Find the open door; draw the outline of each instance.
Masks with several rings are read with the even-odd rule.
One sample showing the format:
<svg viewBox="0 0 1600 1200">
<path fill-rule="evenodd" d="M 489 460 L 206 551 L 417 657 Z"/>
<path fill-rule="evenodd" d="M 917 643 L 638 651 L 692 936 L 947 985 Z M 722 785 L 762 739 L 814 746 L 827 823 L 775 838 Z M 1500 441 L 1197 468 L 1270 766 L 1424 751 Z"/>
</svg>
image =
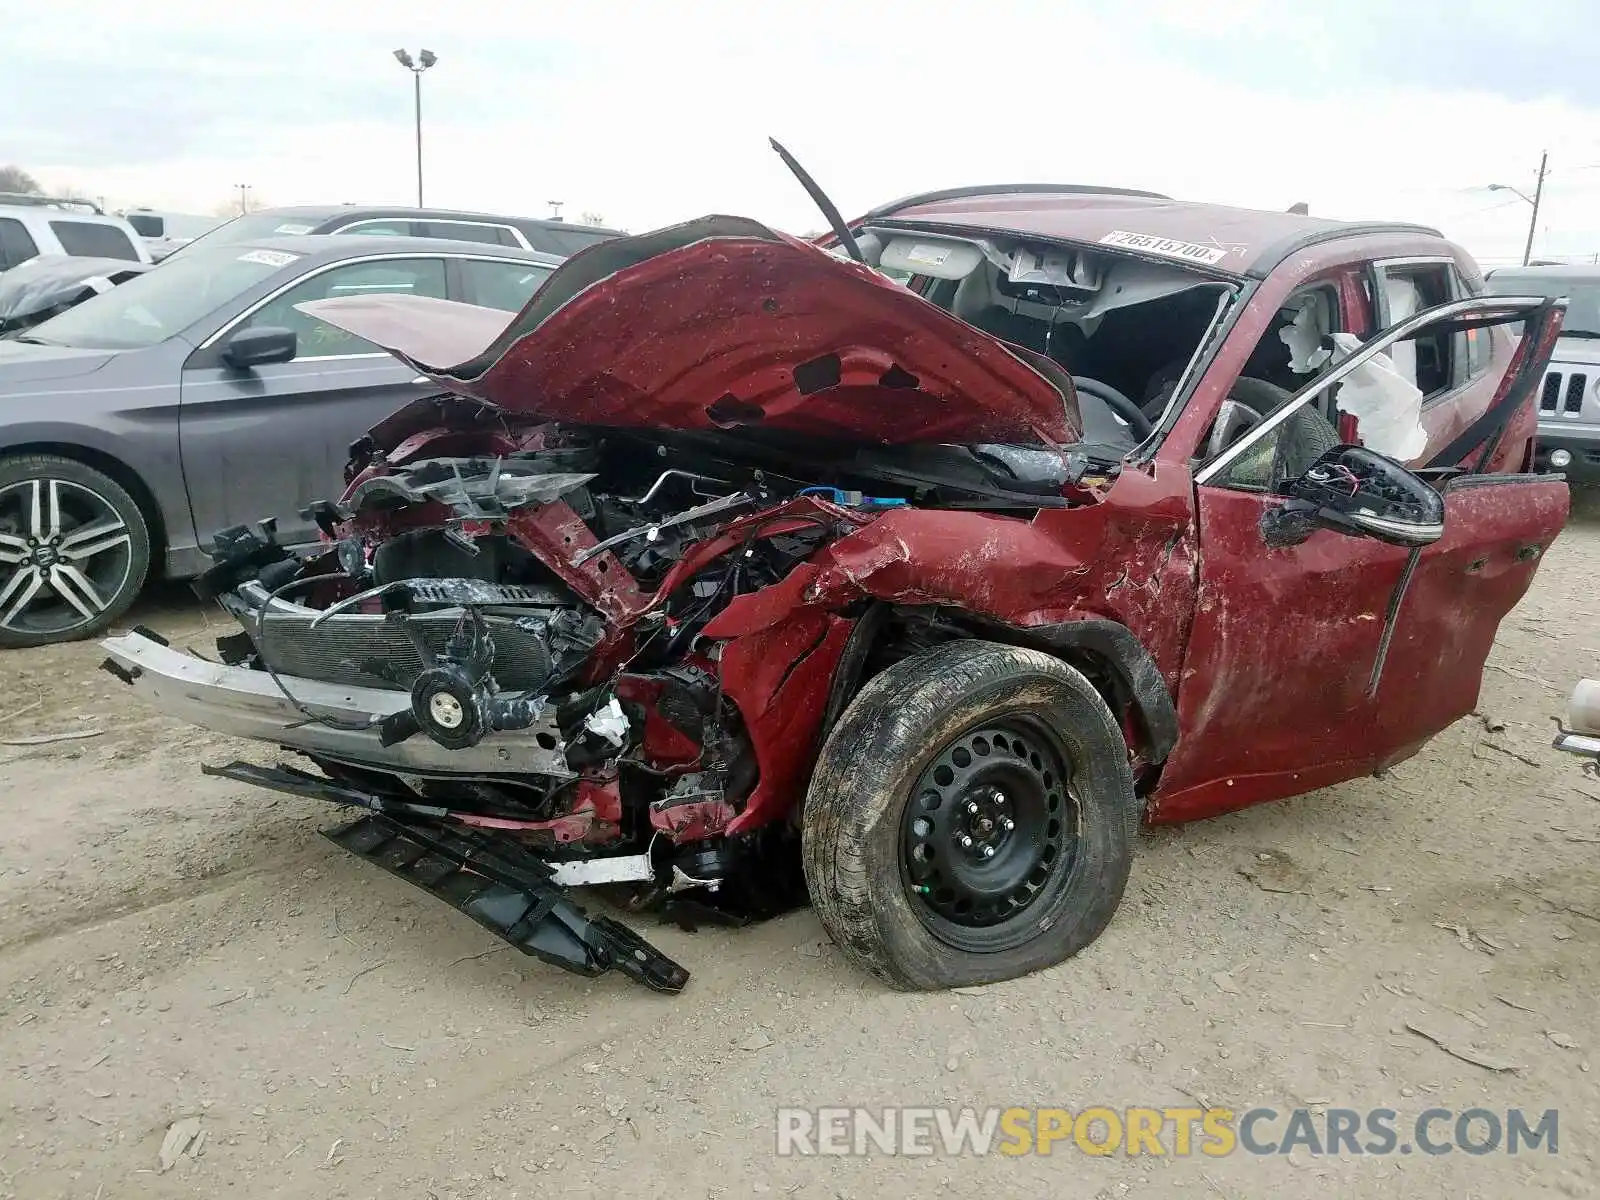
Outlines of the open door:
<svg viewBox="0 0 1600 1200">
<path fill-rule="evenodd" d="M 1195 473 L 1200 565 L 1197 602 L 1178 700 L 1181 738 L 1162 775 L 1151 809 L 1155 820 L 1189 820 L 1359 777 L 1408 754 L 1475 705 L 1483 667 L 1499 622 L 1528 588 L 1540 557 L 1566 520 L 1567 487 L 1560 477 L 1482 474 L 1513 420 L 1529 406 L 1558 335 L 1564 304 L 1539 298 L 1481 297 L 1426 309 L 1392 326 L 1316 377 L 1219 451 Z M 1523 339 L 1489 408 L 1426 466 L 1414 471 L 1368 448 L 1341 445 L 1329 421 L 1312 406 L 1395 344 L 1425 334 L 1520 322 Z"/>
</svg>

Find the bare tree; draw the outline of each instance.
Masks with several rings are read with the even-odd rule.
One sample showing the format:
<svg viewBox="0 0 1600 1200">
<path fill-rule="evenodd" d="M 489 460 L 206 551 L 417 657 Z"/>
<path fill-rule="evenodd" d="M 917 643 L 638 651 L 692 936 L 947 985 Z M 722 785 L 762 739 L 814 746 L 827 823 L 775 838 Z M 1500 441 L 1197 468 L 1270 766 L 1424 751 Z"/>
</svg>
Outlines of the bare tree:
<svg viewBox="0 0 1600 1200">
<path fill-rule="evenodd" d="M 218 202 L 208 210 L 210 215 L 226 219 L 272 207 L 271 201 L 259 197 L 252 187 L 243 192 L 243 201 L 237 189 L 231 198 Z"/>
<path fill-rule="evenodd" d="M 0 192 L 40 194 L 42 189 L 36 179 L 20 167 L 13 165 L 0 165 Z"/>
<path fill-rule="evenodd" d="M 584 210 L 580 216 L 580 222 L 585 225 L 597 227 L 601 227 L 606 224 L 606 220 L 603 214 L 594 211 Z"/>
</svg>

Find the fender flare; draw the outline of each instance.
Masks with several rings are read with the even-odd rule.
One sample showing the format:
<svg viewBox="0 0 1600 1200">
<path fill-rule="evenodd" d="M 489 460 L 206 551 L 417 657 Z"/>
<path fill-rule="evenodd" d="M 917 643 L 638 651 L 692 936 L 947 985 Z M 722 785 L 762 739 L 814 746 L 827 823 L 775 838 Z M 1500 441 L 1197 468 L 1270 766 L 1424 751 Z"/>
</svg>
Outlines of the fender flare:
<svg viewBox="0 0 1600 1200">
<path fill-rule="evenodd" d="M 1147 740 L 1141 749 L 1146 760 L 1155 763 L 1164 762 L 1177 743 L 1179 726 L 1176 708 L 1163 676 L 1150 654 L 1129 627 L 1107 618 L 1087 618 L 1060 623 L 1034 626 L 1019 626 L 980 616 L 962 614 L 963 622 L 993 640 L 1028 646 L 1069 660 L 1073 652 L 1090 653 L 1109 667 L 1141 720 Z"/>
<path fill-rule="evenodd" d="M 1148 651 L 1128 627 L 1110 619 L 1089 617 L 1055 624 L 1019 626 L 961 609 L 942 609 L 939 615 L 979 637 L 1007 644 L 1030 647 L 1069 661 L 1075 655 L 1089 654 L 1109 668 L 1124 698 L 1136 711 L 1145 736 L 1140 752 L 1147 761 L 1160 764 L 1168 758 L 1178 741 L 1179 724 L 1175 705 L 1163 675 Z M 856 621 L 836 667 L 820 734 L 825 738 L 856 691 L 871 645 L 894 606 L 880 602 L 872 604 Z"/>
</svg>

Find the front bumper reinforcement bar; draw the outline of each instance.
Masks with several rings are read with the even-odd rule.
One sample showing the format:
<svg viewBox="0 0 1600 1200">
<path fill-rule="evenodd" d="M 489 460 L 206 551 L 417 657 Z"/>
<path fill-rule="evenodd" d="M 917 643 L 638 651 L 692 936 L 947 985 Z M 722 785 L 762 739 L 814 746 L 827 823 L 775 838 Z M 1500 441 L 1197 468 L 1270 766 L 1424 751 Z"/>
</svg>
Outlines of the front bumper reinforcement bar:
<svg viewBox="0 0 1600 1200">
<path fill-rule="evenodd" d="M 441 899 L 522 951 L 552 965 L 592 978 L 615 968 L 658 992 L 680 993 L 690 973 L 620 922 L 604 917 L 590 917 L 554 878 L 555 868 L 508 838 L 468 829 L 449 828 L 419 812 L 298 771 L 237 762 L 221 767 L 205 767 L 205 773 L 309 798 L 378 810 L 323 834 L 333 843 Z"/>
<path fill-rule="evenodd" d="M 677 994 L 685 986 L 690 973 L 619 922 L 603 917 L 589 917 L 551 877 L 551 867 L 519 847 L 469 831 L 458 831 L 372 814 L 324 834 L 332 842 L 436 896 L 527 954 L 580 975 L 596 977 L 615 967 L 655 991 Z"/>
</svg>

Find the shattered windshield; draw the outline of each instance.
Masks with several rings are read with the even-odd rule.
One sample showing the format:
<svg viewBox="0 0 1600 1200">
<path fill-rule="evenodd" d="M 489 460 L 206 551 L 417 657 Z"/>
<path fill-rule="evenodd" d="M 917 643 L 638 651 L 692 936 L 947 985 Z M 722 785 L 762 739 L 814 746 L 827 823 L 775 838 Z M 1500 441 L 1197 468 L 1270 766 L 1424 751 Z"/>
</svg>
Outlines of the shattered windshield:
<svg viewBox="0 0 1600 1200">
<path fill-rule="evenodd" d="M 1488 281 L 1489 292 L 1502 295 L 1537 296 L 1548 298 L 1567 298 L 1569 303 L 1562 329 L 1562 337 L 1600 339 L 1600 274 L 1589 277 L 1555 276 L 1541 272 L 1511 273 L 1497 270 Z"/>
<path fill-rule="evenodd" d="M 90 349 L 137 349 L 153 346 L 182 331 L 241 294 L 298 261 L 301 256 L 283 251 L 242 249 L 236 246 L 220 246 L 167 261 L 150 271 L 32 328 L 19 340 Z"/>
</svg>

